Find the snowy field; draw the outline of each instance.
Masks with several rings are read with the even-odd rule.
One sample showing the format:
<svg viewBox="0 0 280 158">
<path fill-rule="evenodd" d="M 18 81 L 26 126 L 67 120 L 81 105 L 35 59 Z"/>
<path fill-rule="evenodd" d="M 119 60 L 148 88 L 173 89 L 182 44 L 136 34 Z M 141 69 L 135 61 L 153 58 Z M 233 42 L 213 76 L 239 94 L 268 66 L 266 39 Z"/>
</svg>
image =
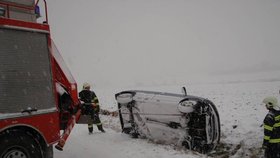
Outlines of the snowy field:
<svg viewBox="0 0 280 158">
<path fill-rule="evenodd" d="M 105 116 L 101 115 L 101 120 L 105 126 L 106 133 L 100 133 L 95 126 L 93 135 L 88 135 L 87 125 L 76 125 L 65 147 L 63 152 L 55 150 L 54 152 L 55 158 L 114 158 L 118 157 L 127 158 L 165 158 L 212 157 L 230 157 L 234 158 L 245 157 L 262 157 L 261 148 L 263 133 L 262 122 L 267 112 L 262 103 L 263 98 L 267 96 L 276 96 L 280 101 L 279 89 L 280 91 L 280 81 L 273 81 L 269 82 L 245 82 L 206 84 L 201 84 L 185 85 L 189 94 L 210 99 L 217 107 L 219 112 L 221 123 L 221 139 L 220 144 L 214 153 L 207 155 L 203 155 L 170 145 L 163 145 L 157 144 L 145 139 L 133 139 L 121 132 L 120 125 L 118 117 Z M 126 89 L 120 89 L 116 88 L 106 89 L 96 88 L 95 90 L 101 102 L 101 108 L 113 111 L 118 109 L 115 101 L 114 94 L 121 91 L 130 89 L 149 90 L 167 92 L 180 93 L 182 84 L 177 86 L 138 87 L 134 87 Z"/>
</svg>

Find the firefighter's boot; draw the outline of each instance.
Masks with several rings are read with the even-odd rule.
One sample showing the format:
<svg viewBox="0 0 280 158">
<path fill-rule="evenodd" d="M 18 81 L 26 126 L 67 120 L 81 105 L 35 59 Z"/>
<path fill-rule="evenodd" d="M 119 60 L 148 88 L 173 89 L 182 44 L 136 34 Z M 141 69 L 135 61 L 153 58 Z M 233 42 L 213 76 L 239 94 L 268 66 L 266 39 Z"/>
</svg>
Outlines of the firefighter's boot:
<svg viewBox="0 0 280 158">
<path fill-rule="evenodd" d="M 93 132 L 93 124 L 88 124 L 89 135 L 90 134 L 94 133 Z"/>
<path fill-rule="evenodd" d="M 98 124 L 100 125 L 97 125 L 99 131 L 103 132 L 104 133 L 105 133 L 105 129 L 104 131 L 102 124 Z"/>
</svg>

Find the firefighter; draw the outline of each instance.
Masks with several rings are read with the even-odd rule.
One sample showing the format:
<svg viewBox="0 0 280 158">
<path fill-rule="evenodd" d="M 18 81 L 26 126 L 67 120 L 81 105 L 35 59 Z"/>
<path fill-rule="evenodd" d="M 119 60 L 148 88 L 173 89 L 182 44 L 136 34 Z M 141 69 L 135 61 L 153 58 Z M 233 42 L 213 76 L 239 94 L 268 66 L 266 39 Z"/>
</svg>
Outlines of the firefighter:
<svg viewBox="0 0 280 158">
<path fill-rule="evenodd" d="M 265 157 L 268 158 L 280 158 L 280 109 L 278 103 L 277 98 L 273 97 L 266 97 L 263 101 L 266 107 L 269 111 L 264 120 L 264 134 L 263 147 L 265 150 Z"/>
<path fill-rule="evenodd" d="M 83 104 L 82 105 L 82 110 L 84 114 L 92 116 L 88 123 L 88 126 L 89 134 L 92 134 L 93 130 L 93 124 L 96 124 L 98 128 L 98 130 L 104 133 L 105 133 L 105 131 L 102 126 L 102 124 L 99 117 L 99 112 L 100 110 L 99 103 L 98 99 L 96 95 L 93 91 L 90 90 L 90 84 L 86 83 L 83 84 L 83 89 L 80 93 L 79 91 L 79 97 Z"/>
</svg>

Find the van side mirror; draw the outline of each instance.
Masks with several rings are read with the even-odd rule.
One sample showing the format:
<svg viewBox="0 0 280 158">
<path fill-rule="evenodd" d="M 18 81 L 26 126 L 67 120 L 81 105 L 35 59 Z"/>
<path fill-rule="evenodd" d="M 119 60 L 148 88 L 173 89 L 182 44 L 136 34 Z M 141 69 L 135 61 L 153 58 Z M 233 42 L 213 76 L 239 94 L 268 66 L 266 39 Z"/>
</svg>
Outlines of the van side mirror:
<svg viewBox="0 0 280 158">
<path fill-rule="evenodd" d="M 182 87 L 182 94 L 186 96 L 187 96 L 187 92 L 185 87 Z"/>
</svg>

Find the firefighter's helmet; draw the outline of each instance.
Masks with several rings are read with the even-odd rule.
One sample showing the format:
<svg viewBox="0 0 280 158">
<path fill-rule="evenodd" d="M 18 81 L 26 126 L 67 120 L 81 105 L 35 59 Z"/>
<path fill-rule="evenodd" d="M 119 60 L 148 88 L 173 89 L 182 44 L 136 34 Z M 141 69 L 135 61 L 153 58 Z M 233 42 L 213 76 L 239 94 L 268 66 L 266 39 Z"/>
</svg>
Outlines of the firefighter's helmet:
<svg viewBox="0 0 280 158">
<path fill-rule="evenodd" d="M 278 106 L 278 102 L 276 97 L 266 97 L 263 101 L 263 103 L 265 103 L 267 107 L 271 108 L 276 107 Z"/>
<path fill-rule="evenodd" d="M 86 82 L 84 83 L 83 84 L 83 89 L 89 89 L 90 88 L 90 84 Z"/>
</svg>

